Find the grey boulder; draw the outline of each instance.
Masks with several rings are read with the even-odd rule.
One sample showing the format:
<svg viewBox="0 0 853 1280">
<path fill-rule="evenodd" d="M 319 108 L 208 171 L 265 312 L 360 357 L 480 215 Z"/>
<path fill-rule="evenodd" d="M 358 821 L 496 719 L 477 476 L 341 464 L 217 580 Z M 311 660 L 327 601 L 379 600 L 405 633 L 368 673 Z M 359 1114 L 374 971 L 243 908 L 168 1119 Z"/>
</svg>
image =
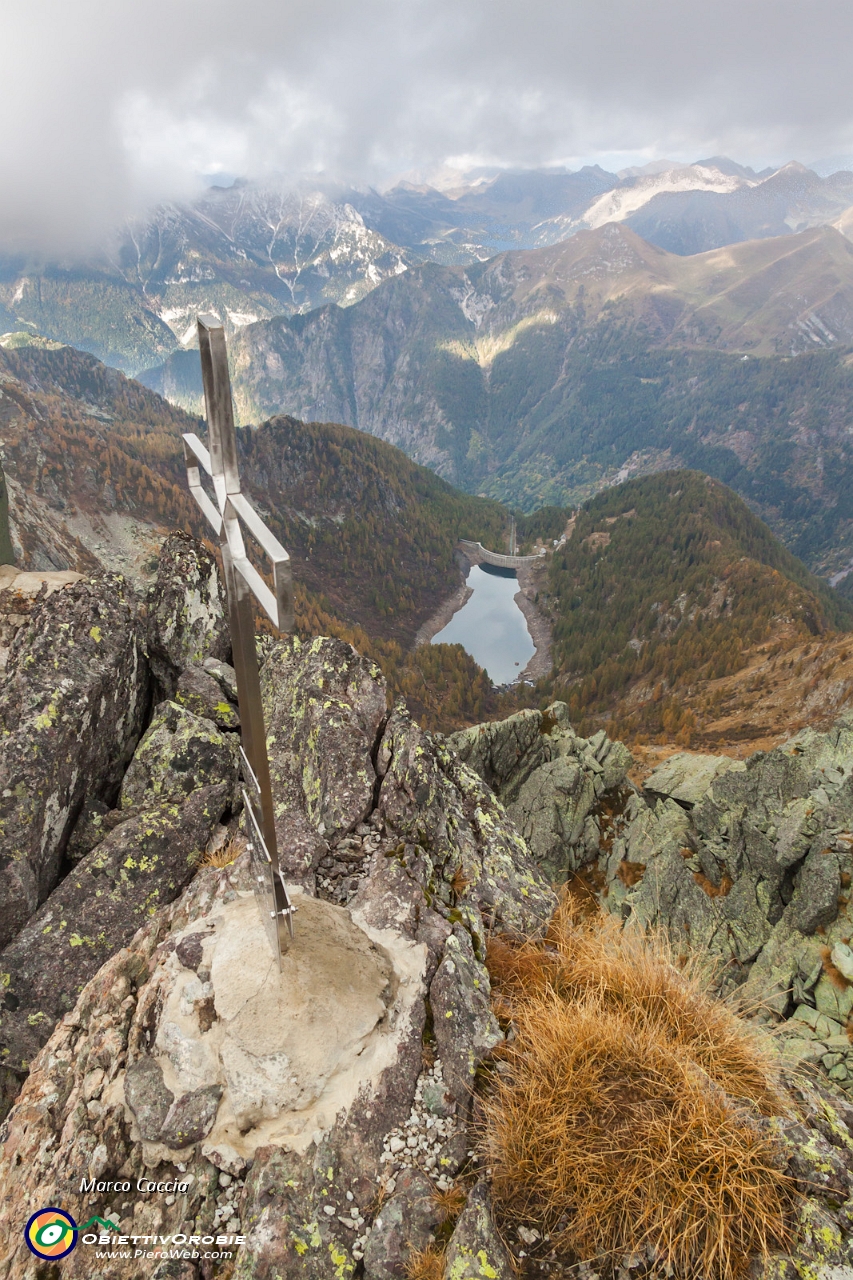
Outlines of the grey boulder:
<svg viewBox="0 0 853 1280">
<path fill-rule="evenodd" d="M 0 946 L 6 946 L 56 885 L 68 841 L 79 814 L 88 805 L 112 805 L 142 729 L 149 696 L 149 678 L 139 604 L 128 582 L 119 575 L 107 574 L 65 588 L 39 601 L 14 642 L 0 700 Z"/>
</svg>

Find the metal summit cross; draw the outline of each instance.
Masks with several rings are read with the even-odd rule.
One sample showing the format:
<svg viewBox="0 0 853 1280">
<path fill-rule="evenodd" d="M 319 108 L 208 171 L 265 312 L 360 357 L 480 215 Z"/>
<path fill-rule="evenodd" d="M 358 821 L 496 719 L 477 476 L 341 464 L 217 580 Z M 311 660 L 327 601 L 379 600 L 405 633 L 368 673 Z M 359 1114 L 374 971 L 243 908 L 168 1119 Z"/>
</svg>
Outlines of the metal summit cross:
<svg viewBox="0 0 853 1280">
<path fill-rule="evenodd" d="M 259 602 L 279 632 L 293 629 L 292 579 L 289 556 L 241 492 L 230 381 L 224 330 L 215 320 L 198 317 L 198 331 L 208 428 L 209 452 L 195 433 L 183 434 L 189 489 L 219 539 L 223 564 L 241 724 L 241 756 L 245 785 L 243 789 L 256 898 L 274 952 L 279 961 L 293 937 L 293 906 L 288 895 L 279 862 L 255 637 L 254 598 Z M 248 559 L 242 525 L 272 562 L 273 591 Z M 215 503 L 202 486 L 199 464 L 212 479 Z"/>
</svg>

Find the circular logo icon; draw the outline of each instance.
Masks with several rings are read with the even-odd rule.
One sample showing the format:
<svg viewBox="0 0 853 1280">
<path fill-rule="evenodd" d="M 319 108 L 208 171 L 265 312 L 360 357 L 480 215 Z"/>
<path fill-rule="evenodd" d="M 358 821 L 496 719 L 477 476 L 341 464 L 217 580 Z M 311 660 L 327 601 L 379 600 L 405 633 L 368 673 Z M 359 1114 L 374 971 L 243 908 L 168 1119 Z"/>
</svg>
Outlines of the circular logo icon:
<svg viewBox="0 0 853 1280">
<path fill-rule="evenodd" d="M 57 1259 L 65 1256 L 73 1250 L 77 1242 L 77 1225 L 73 1218 L 65 1211 L 55 1207 L 49 1207 L 38 1211 L 30 1217 L 24 1230 L 24 1237 L 28 1247 L 33 1254 L 42 1259 Z"/>
</svg>

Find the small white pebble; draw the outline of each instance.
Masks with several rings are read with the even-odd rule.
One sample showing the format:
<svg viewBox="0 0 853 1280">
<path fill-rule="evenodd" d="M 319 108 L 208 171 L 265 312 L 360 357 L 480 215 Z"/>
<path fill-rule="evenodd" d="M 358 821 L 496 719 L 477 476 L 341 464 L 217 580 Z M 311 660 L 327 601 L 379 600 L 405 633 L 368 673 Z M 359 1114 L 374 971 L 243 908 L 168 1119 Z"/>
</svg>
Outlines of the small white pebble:
<svg viewBox="0 0 853 1280">
<path fill-rule="evenodd" d="M 323 1206 L 323 1211 L 329 1216 L 334 1216 L 336 1212 L 336 1207 L 328 1204 Z"/>
<path fill-rule="evenodd" d="M 353 1194 L 351 1191 L 347 1191 L 346 1194 L 346 1199 L 351 1202 L 353 1201 L 354 1197 L 353 1198 Z"/>
</svg>

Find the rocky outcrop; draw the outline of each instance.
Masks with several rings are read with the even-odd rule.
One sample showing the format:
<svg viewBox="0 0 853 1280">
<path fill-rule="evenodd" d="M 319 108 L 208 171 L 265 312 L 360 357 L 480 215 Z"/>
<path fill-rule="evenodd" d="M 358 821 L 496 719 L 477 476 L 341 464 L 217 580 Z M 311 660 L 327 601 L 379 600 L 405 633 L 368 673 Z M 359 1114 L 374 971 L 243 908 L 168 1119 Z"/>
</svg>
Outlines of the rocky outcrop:
<svg viewBox="0 0 853 1280">
<path fill-rule="evenodd" d="M 195 873 L 197 863 L 233 796 L 233 776 L 229 782 L 200 788 L 183 803 L 153 806 L 120 824 L 66 876 L 11 944 L 0 953 L 0 969 L 2 1020 L 0 1024 L 0 1074 L 6 1111 L 25 1077 L 30 1064 L 60 1018 L 73 1007 L 83 986 L 110 956 L 127 943 L 157 908 L 176 899 Z"/>
<path fill-rule="evenodd" d="M 543 712 L 526 710 L 503 721 L 483 724 L 451 736 L 448 740 L 463 761 L 469 764 L 498 795 L 541 866 L 553 881 L 560 881 L 596 854 L 602 834 L 601 797 L 623 786 L 633 758 L 623 744 L 609 740 L 603 730 L 589 740 L 578 737 L 569 723 L 566 703 L 555 702 Z"/>
<path fill-rule="evenodd" d="M 378 668 L 343 642 L 319 639 L 303 644 L 294 637 L 277 645 L 264 665 L 262 680 L 278 841 L 288 878 L 313 890 L 317 867 L 332 846 L 365 819 L 373 808 L 377 777 L 373 762 L 378 736 L 387 714 L 385 683 Z"/>
<path fill-rule="evenodd" d="M 239 750 L 237 736 L 175 701 L 157 706 L 142 739 L 137 741 L 150 711 L 150 678 L 145 647 L 145 611 L 122 578 L 111 575 L 41 596 L 14 644 L 9 679 L 0 704 L 7 736 L 0 744 L 9 784 L 0 803 L 0 842 L 7 893 L 0 907 L 5 947 L 0 953 L 0 1115 L 7 1111 L 36 1053 L 98 968 L 131 938 L 145 920 L 184 890 L 213 836 L 221 844 L 225 833 L 220 825 L 238 801 Z M 185 693 L 194 693 L 196 708 L 232 729 L 237 715 L 230 701 L 232 671 L 211 657 L 212 669 L 188 668 L 176 681 Z M 175 561 L 166 555 L 165 582 L 169 583 Z M 184 566 L 193 552 L 183 539 Z"/>
<path fill-rule="evenodd" d="M 853 718 L 845 716 L 826 734 L 807 729 L 783 745 L 742 762 L 682 753 L 661 765 L 646 781 L 644 794 L 629 797 L 620 814 L 614 839 L 598 856 L 605 886 L 602 904 L 630 924 L 666 928 L 684 949 L 705 954 L 716 966 L 720 991 L 736 994 L 756 1017 L 781 1024 L 789 1060 L 820 1065 L 838 1085 L 853 1092 L 853 1049 L 847 1032 L 853 1029 L 853 966 L 848 958 L 850 932 L 849 891 L 853 878 Z"/>
<path fill-rule="evenodd" d="M 78 582 L 38 602 L 13 643 L 0 703 L 0 946 L 9 942 L 55 886 L 70 833 L 87 798 L 111 805 L 144 725 L 150 697 L 141 607 L 129 584 L 120 576 L 108 574 Z"/>
<path fill-rule="evenodd" d="M 160 697 L 171 697 L 175 691 L 180 674 L 189 667 L 202 665 L 207 657 L 228 662 L 230 655 L 230 641 L 224 605 L 224 595 L 214 557 L 195 540 L 183 533 L 173 533 L 164 542 L 160 552 L 156 582 L 148 600 L 147 651 Z"/>
<path fill-rule="evenodd" d="M 2 466 L 0 466 L 0 566 L 9 565 L 14 565 L 15 561 L 9 522 L 9 507 L 8 490 Z"/>
<path fill-rule="evenodd" d="M 275 645 L 264 668 L 264 683 L 271 710 L 271 752 L 285 824 L 298 819 L 333 862 L 347 854 L 343 879 L 316 874 L 319 897 L 296 893 L 296 936 L 279 973 L 256 908 L 247 861 L 200 873 L 177 902 L 156 912 L 135 938 L 93 977 L 40 1053 L 7 1122 L 0 1160 L 0 1265 L 12 1279 L 25 1275 L 29 1257 L 11 1225 L 35 1191 L 79 1216 L 109 1216 L 136 1233 L 242 1231 L 236 1275 L 314 1280 L 352 1276 L 360 1262 L 366 1280 L 400 1275 L 413 1245 L 428 1243 L 438 1223 L 432 1191 L 446 1189 L 471 1158 L 468 1129 L 477 1071 L 503 1036 L 489 1009 L 489 978 L 483 962 L 487 930 L 541 931 L 556 900 L 499 802 L 473 771 L 397 707 L 385 721 L 385 690 L 379 674 L 338 641 Z M 147 1197 L 133 1190 L 140 1176 L 182 1184 L 173 1197 Z M 80 1193 L 83 1178 L 130 1180 L 129 1194 Z M 479 1210 L 459 1237 L 460 1257 L 484 1248 Z M 64 1260 L 64 1276 L 92 1274 L 82 1247 Z M 300 727 L 301 772 L 293 766 L 291 727 Z M 318 732 L 323 706 L 341 732 Z M 114 1274 L 135 1277 L 130 1262 Z"/>
</svg>

